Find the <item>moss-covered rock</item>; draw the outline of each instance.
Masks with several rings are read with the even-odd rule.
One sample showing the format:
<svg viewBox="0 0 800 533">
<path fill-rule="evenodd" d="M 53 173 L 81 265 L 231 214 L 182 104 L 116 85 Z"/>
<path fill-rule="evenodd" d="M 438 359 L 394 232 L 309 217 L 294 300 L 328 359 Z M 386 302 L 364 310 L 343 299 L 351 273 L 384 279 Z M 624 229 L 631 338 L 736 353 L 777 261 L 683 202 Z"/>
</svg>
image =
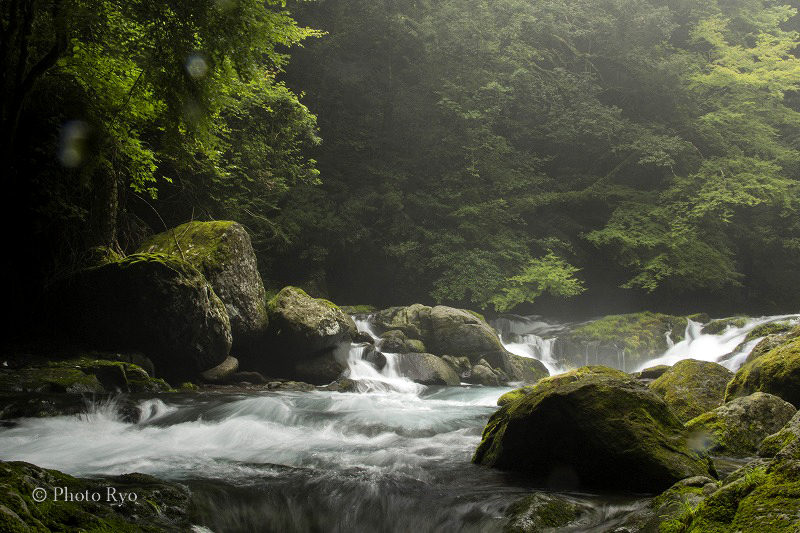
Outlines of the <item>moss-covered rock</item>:
<svg viewBox="0 0 800 533">
<path fill-rule="evenodd" d="M 686 422 L 721 405 L 723 401 L 727 384 L 734 374 L 722 366 L 716 363 L 687 359 L 677 363 L 649 385 L 650 389 L 660 395 L 673 410 L 682 422 Z"/>
<path fill-rule="evenodd" d="M 340 306 L 341 310 L 349 315 L 368 315 L 376 312 L 377 308 L 371 305 L 361 304 L 363 305 Z"/>
<path fill-rule="evenodd" d="M 379 350 L 388 353 L 426 353 L 426 348 L 423 342 L 416 339 L 410 339 L 400 330 L 391 330 L 382 334 L 374 346 Z"/>
<path fill-rule="evenodd" d="M 757 453 L 760 443 L 768 436 L 779 430 L 789 421 L 796 411 L 792 405 L 775 396 L 759 392 L 749 396 L 737 399 L 689 421 L 686 426 L 693 436 L 693 442 L 702 450 L 715 455 L 735 457 L 751 457 Z"/>
<path fill-rule="evenodd" d="M 800 410 L 786 423 L 786 425 L 777 432 L 766 437 L 759 446 L 758 453 L 759 457 L 774 457 L 782 449 L 792 442 L 800 438 Z"/>
<path fill-rule="evenodd" d="M 485 360 L 481 359 L 477 364 L 473 366 L 467 375 L 464 379 L 467 383 L 484 385 L 489 386 L 499 386 L 508 381 L 508 376 L 503 372 L 498 369 L 493 369 Z"/>
<path fill-rule="evenodd" d="M 492 415 L 483 433 L 483 439 L 472 460 L 476 463 L 492 467 L 526 472 L 553 485 L 616 488 L 631 490 L 659 492 L 686 477 L 709 474 L 710 465 L 705 459 L 688 448 L 687 435 L 682 425 L 660 397 L 623 372 L 604 367 L 584 367 L 564 374 L 540 380 L 529 393 L 506 405 Z"/>
<path fill-rule="evenodd" d="M 313 298 L 297 287 L 285 287 L 268 304 L 270 323 L 264 352 L 256 355 L 245 354 L 239 358 L 242 368 L 259 371 L 265 375 L 302 381 L 322 385 L 330 383 L 346 368 L 347 352 L 357 329 L 353 320 L 334 304 L 326 300 Z"/>
<path fill-rule="evenodd" d="M 230 221 L 219 221 L 207 222 L 193 221 L 154 236 L 142 243 L 139 251 L 145 253 L 161 252 L 185 260 L 201 271 L 225 306 L 230 320 L 235 353 L 256 349 L 266 330 L 268 321 L 264 286 L 256 264 L 256 257 L 248 233 L 240 224 Z"/>
<path fill-rule="evenodd" d="M 540 361 L 532 358 L 524 357 L 506 352 L 504 355 L 505 362 L 505 372 L 512 381 L 521 381 L 529 384 L 533 384 L 550 375 L 546 366 Z"/>
<path fill-rule="evenodd" d="M 796 532 L 800 526 L 800 452 L 796 440 L 785 446 L 774 459 L 765 465 L 760 459 L 753 469 L 748 464 L 743 475 L 732 474 L 721 488 L 699 503 L 696 507 L 689 509 L 677 520 L 668 521 L 662 524 L 661 531 L 680 533 L 685 532 L 717 533 Z"/>
<path fill-rule="evenodd" d="M 431 329 L 430 346 L 434 353 L 441 355 L 448 355 L 465 356 L 475 363 L 487 353 L 504 351 L 504 348 L 496 332 L 487 323 L 468 311 L 445 306 L 436 306 L 430 311 Z"/>
<path fill-rule="evenodd" d="M 497 403 L 498 406 L 503 406 L 511 403 L 516 401 L 529 394 L 534 390 L 535 386 L 533 385 L 529 385 L 511 391 L 504 394 L 498 398 Z"/>
<path fill-rule="evenodd" d="M 564 528 L 577 520 L 583 515 L 592 511 L 591 507 L 587 504 L 558 495 L 539 492 L 532 494 L 513 503 L 509 508 L 506 515 L 508 521 L 504 529 L 504 533 L 536 533 L 555 530 L 553 528 Z"/>
<path fill-rule="evenodd" d="M 81 480 L 54 470 L 47 470 L 24 462 L 0 462 L 0 531 L 12 533 L 19 532 L 81 531 L 103 533 L 186 531 L 191 527 L 188 521 L 189 493 L 183 486 L 162 482 L 153 477 L 140 474 L 131 474 L 103 480 Z M 62 492 L 56 499 L 56 490 L 65 490 L 74 495 L 87 493 L 92 501 L 66 501 Z M 136 494 L 136 498 L 120 503 L 119 493 Z M 34 489 L 42 490 L 45 497 L 41 502 L 34 501 Z"/>
<path fill-rule="evenodd" d="M 656 380 L 669 370 L 672 367 L 668 365 L 656 365 L 658 366 L 650 367 L 646 368 L 638 372 L 631 374 L 634 378 L 645 381 L 649 381 Z"/>
<path fill-rule="evenodd" d="M 53 323 L 60 326 L 60 333 L 76 343 L 92 348 L 107 350 L 133 350 L 143 352 L 152 360 L 158 376 L 173 381 L 192 377 L 221 363 L 228 355 L 232 340 L 228 314 L 223 304 L 200 272 L 189 264 L 166 254 L 133 254 L 119 261 L 80 271 L 68 278 L 51 295 Z"/>
<path fill-rule="evenodd" d="M 800 327 L 795 327 L 787 331 L 777 332 L 768 334 L 757 343 L 750 352 L 745 362 L 748 363 L 768 353 L 774 349 L 791 340 L 800 337 Z M 761 336 L 757 334 L 754 338 Z M 764 326 L 769 326 L 773 324 L 768 324 Z"/>
<path fill-rule="evenodd" d="M 153 378 L 142 368 L 131 363 L 84 357 L 61 361 L 53 361 L 39 360 L 21 368 L 7 369 L 0 369 L 0 392 L 20 393 L 24 392 L 37 393 L 78 393 L 159 392 L 171 390 L 168 384 L 161 379 Z"/>
<path fill-rule="evenodd" d="M 770 322 L 756 327 L 748 333 L 745 338 L 745 342 L 753 340 L 760 337 L 765 337 L 773 335 L 777 335 L 780 336 L 795 332 L 795 336 L 800 335 L 800 328 L 797 328 L 796 324 L 790 321 L 777 321 L 775 322 Z"/>
<path fill-rule="evenodd" d="M 398 330 L 403 332 L 407 338 L 421 340 L 425 341 L 431 334 L 431 320 L 430 316 L 432 308 L 419 304 L 415 304 L 405 307 L 394 307 L 377 312 L 372 317 L 372 323 L 377 333 L 382 333 L 392 330 Z"/>
<path fill-rule="evenodd" d="M 559 336 L 554 346 L 558 359 L 566 361 L 575 366 L 579 366 L 592 363 L 617 367 L 621 367 L 624 358 L 626 367 L 633 367 L 664 352 L 668 348 L 667 335 L 674 341 L 682 340 L 687 324 L 687 318 L 649 312 L 631 314 L 619 315 L 610 315 L 594 321 L 579 325 L 565 334 Z"/>
<path fill-rule="evenodd" d="M 460 378 L 450 366 L 439 357 L 432 354 L 422 353 L 408 353 L 396 355 L 396 368 L 401 375 L 410 379 L 415 382 L 425 385 L 441 385 L 456 386 L 460 384 Z"/>
<path fill-rule="evenodd" d="M 702 331 L 703 334 L 717 335 L 730 328 L 740 328 L 746 325 L 751 319 L 750 317 L 739 315 L 741 316 L 736 316 L 717 319 L 712 320 L 703 326 Z"/>
<path fill-rule="evenodd" d="M 796 407 L 800 406 L 800 338 L 794 338 L 773 349 L 762 356 L 743 365 L 736 374 L 734 378 L 728 385 L 725 398 L 728 401 L 757 392 L 766 392 L 778 396 L 791 403 Z"/>
</svg>

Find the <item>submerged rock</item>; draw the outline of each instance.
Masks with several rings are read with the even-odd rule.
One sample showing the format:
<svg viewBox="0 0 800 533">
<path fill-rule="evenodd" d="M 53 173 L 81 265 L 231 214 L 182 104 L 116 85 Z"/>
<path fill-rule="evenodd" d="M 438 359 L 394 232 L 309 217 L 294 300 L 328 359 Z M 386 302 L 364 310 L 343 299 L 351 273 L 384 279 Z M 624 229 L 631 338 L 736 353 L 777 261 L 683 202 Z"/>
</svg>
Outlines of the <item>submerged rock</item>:
<svg viewBox="0 0 800 533">
<path fill-rule="evenodd" d="M 592 509 L 587 503 L 576 501 L 560 495 L 539 492 L 521 499 L 511 505 L 507 513 L 508 522 L 504 528 L 504 533 L 535 533 L 551 531 L 555 528 L 564 528 L 577 520 L 584 514 L 591 513 Z"/>
<path fill-rule="evenodd" d="M 709 474 L 709 462 L 688 448 L 686 431 L 662 399 L 623 372 L 604 367 L 585 367 L 561 375 L 540 380 L 528 393 L 512 401 L 493 414 L 483 433 L 483 439 L 473 458 L 473 462 L 492 467 L 527 472 L 558 488 L 592 487 L 658 492 L 687 477 Z"/>
<path fill-rule="evenodd" d="M 230 321 L 235 351 L 252 350 L 257 346 L 266 330 L 268 322 L 265 291 L 262 279 L 257 268 L 256 257 L 248 234 L 244 227 L 234 221 L 219 221 L 207 222 L 193 221 L 154 236 L 144 241 L 138 251 L 146 253 L 160 252 L 188 262 L 201 271 L 226 308 Z"/>
<path fill-rule="evenodd" d="M 439 357 L 432 354 L 422 353 L 397 354 L 396 367 L 401 375 L 408 378 L 417 383 L 425 385 L 443 385 L 456 386 L 460 384 L 460 378 L 450 366 Z"/>
<path fill-rule="evenodd" d="M 25 462 L 0 462 L 0 530 L 9 532 L 46 531 L 147 532 L 166 531 L 187 531 L 191 528 L 188 520 L 189 492 L 184 486 L 165 482 L 144 474 L 129 474 L 106 479 L 78 479 L 55 470 L 47 470 Z M 90 495 L 90 501 L 65 501 L 66 497 L 62 492 L 59 498 L 55 498 L 56 490 L 67 491 L 73 495 Z M 136 494 L 136 498 L 128 498 L 121 504 L 118 497 L 121 493 Z M 37 489 L 45 495 L 44 501 L 36 501 Z M 111 494 L 116 500 L 109 498 L 110 489 L 115 490 Z"/>
<path fill-rule="evenodd" d="M 164 254 L 134 254 L 122 260 L 78 272 L 65 281 L 52 295 L 54 322 L 64 328 L 62 333 L 77 343 L 93 348 L 112 350 L 134 350 L 143 352 L 152 360 L 158 376 L 173 381 L 189 379 L 223 362 L 228 355 L 232 340 L 229 319 L 224 305 L 199 271 L 187 263 Z"/>
<path fill-rule="evenodd" d="M 796 407 L 800 407 L 800 338 L 794 338 L 784 343 L 765 354 L 747 363 L 741 367 L 727 387 L 725 400 L 730 401 L 738 397 L 745 396 L 759 391 L 773 394 L 791 403 Z"/>
<path fill-rule="evenodd" d="M 735 457 L 749 457 L 754 456 L 763 440 L 783 427 L 795 413 L 796 409 L 790 404 L 773 395 L 758 392 L 746 397 L 739 398 L 689 421 L 686 426 L 693 435 L 693 442 L 701 449 L 715 455 Z"/>
<path fill-rule="evenodd" d="M 726 386 L 734 374 L 724 367 L 716 363 L 687 359 L 678 362 L 657 379 L 649 385 L 650 389 L 660 395 L 673 410 L 682 422 L 686 422 L 721 405 L 724 398 Z"/>
</svg>

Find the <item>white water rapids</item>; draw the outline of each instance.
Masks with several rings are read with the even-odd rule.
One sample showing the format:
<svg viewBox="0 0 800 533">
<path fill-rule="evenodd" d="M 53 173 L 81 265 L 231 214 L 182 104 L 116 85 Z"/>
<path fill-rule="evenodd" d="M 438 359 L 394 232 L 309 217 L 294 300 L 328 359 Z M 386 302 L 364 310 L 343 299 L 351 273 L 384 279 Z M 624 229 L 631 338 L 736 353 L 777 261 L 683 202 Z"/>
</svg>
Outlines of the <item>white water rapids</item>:
<svg viewBox="0 0 800 533">
<path fill-rule="evenodd" d="M 350 352 L 348 368 L 359 392 L 244 392 L 134 396 L 90 401 L 82 415 L 20 419 L 0 429 L 0 460 L 21 460 L 84 477 L 140 472 L 189 485 L 193 496 L 192 522 L 204 531 L 225 532 L 267 531 L 294 532 L 406 531 L 415 533 L 439 531 L 502 531 L 506 511 L 512 503 L 535 490 L 525 478 L 473 465 L 469 462 L 498 397 L 510 388 L 470 386 L 454 387 L 423 387 L 398 374 L 395 355 L 385 353 L 386 364 L 380 371 L 362 357 L 366 345 L 356 345 Z M 697 323 L 690 323 L 685 340 L 677 343 L 651 365 L 691 357 L 713 360 L 736 347 L 756 323 L 714 336 L 701 335 Z M 554 373 L 565 370 L 554 357 L 553 342 L 566 325 L 556 325 L 534 320 L 517 324 L 516 341 L 505 345 L 516 354 L 539 359 Z M 595 510 L 571 531 L 606 531 L 644 501 L 638 496 L 567 494 Z M 122 416 L 124 402 L 135 404 L 138 414 L 133 421 Z M 742 357 L 743 352 L 727 361 L 733 367 Z M 370 332 L 368 323 L 359 321 L 360 330 Z"/>
</svg>

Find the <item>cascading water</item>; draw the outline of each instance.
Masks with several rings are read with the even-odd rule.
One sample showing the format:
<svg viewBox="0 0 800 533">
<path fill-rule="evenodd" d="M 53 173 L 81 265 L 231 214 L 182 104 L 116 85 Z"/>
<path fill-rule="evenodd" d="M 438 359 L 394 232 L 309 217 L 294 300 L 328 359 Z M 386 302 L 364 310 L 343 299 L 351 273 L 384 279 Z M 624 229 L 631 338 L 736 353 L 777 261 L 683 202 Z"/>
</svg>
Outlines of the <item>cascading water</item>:
<svg viewBox="0 0 800 533">
<path fill-rule="evenodd" d="M 495 411 L 497 398 L 510 389 L 498 387 L 422 387 L 398 375 L 393 354 L 384 354 L 387 362 L 380 371 L 363 358 L 366 345 L 354 346 L 349 359 L 350 376 L 364 393 L 248 391 L 207 394 L 174 394 L 138 398 L 138 420 L 122 416 L 115 400 L 91 403 L 83 415 L 20 419 L 0 429 L 0 460 L 22 460 L 79 476 L 111 476 L 135 471 L 186 484 L 191 489 L 193 530 L 218 533 L 260 531 L 303 532 L 368 532 L 502 531 L 508 506 L 533 490 L 526 480 L 469 463 L 489 416 Z M 643 502 L 639 496 L 605 497 L 580 494 L 566 496 L 594 509 L 576 531 L 605 531 L 607 526 Z"/>
<path fill-rule="evenodd" d="M 663 355 L 640 364 L 637 370 L 658 365 L 672 365 L 683 359 L 694 359 L 713 362 L 718 362 L 730 370 L 734 371 L 738 369 L 761 338 L 757 338 L 743 344 L 747 335 L 757 327 L 771 322 L 786 321 L 793 323 L 798 323 L 798 315 L 783 315 L 752 319 L 740 327 L 729 327 L 719 334 L 702 333 L 703 325 L 689 319 L 686 327 L 684 339 L 670 347 Z"/>
<path fill-rule="evenodd" d="M 759 326 L 773 322 L 800 323 L 800 315 L 781 315 L 752 319 L 740 327 L 730 327 L 717 334 L 702 333 L 703 324 L 688 319 L 683 341 L 673 342 L 672 331 L 664 332 L 667 350 L 659 356 L 637 364 L 633 369 L 628 367 L 626 350 L 617 348 L 616 367 L 624 371 L 639 371 L 645 368 L 658 365 L 672 365 L 681 360 L 690 358 L 718 363 L 735 372 L 744 362 L 761 337 L 744 342 L 749 333 Z M 504 346 L 509 352 L 541 361 L 553 375 L 565 372 L 573 366 L 556 355 L 559 335 L 570 330 L 573 324 L 549 322 L 538 316 L 527 317 L 505 316 L 491 322 L 499 335 Z M 586 365 L 595 364 L 598 358 L 596 345 L 583 344 L 580 353 L 571 354 L 574 360 Z"/>
</svg>

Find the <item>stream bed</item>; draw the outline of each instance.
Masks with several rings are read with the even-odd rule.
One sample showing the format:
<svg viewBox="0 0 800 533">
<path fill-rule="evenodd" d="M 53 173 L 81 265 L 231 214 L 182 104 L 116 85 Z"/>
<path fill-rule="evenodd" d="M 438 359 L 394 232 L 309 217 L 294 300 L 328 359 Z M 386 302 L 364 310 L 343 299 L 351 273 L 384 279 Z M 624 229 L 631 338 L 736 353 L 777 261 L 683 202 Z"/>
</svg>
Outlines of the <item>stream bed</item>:
<svg viewBox="0 0 800 533">
<path fill-rule="evenodd" d="M 400 392 L 337 393 L 333 392 L 271 392 L 252 394 L 206 393 L 140 398 L 138 422 L 124 422 L 115 399 L 87 404 L 86 412 L 76 416 L 18 420 L 17 425 L 0 430 L 0 460 L 22 460 L 84 478 L 139 472 L 188 485 L 192 492 L 192 519 L 196 531 L 232 532 L 247 531 L 500 531 L 505 524 L 508 505 L 538 489 L 511 474 L 473 465 L 469 462 L 498 397 L 509 388 L 465 387 L 429 387 L 420 393 Z M 647 502 L 642 495 L 570 494 L 565 496 L 587 503 L 595 510 L 574 531 L 604 531 L 626 514 Z"/>
</svg>

